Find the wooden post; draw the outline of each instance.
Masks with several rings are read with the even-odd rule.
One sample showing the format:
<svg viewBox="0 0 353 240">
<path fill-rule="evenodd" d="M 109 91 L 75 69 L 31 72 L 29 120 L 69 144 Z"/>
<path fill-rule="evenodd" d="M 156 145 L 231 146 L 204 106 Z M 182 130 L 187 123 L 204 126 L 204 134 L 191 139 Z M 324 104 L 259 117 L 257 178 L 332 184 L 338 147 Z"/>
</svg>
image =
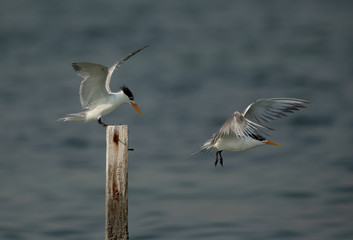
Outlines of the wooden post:
<svg viewBox="0 0 353 240">
<path fill-rule="evenodd" d="M 107 126 L 106 135 L 106 142 L 107 146 L 106 151 L 106 219 L 105 240 L 124 240 L 129 239 L 128 232 L 128 154 L 128 125 L 120 125 L 118 126 Z"/>
</svg>

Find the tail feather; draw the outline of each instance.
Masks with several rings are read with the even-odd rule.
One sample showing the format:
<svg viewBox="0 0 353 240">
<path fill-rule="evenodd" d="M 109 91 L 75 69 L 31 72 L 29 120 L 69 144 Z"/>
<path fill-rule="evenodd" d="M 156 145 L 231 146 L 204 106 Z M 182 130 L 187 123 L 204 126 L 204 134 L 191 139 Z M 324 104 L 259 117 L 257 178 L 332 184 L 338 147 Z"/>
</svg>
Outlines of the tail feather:
<svg viewBox="0 0 353 240">
<path fill-rule="evenodd" d="M 209 153 L 213 150 L 214 150 L 212 146 L 212 139 L 208 140 L 205 144 L 204 142 L 204 145 L 200 147 L 200 150 L 195 151 L 190 154 L 193 155 L 197 154 L 201 152 Z"/>
<path fill-rule="evenodd" d="M 84 112 L 80 112 L 78 113 L 68 114 L 64 117 L 59 119 L 58 121 L 81 121 L 81 122 L 86 120 L 86 113 Z"/>
<path fill-rule="evenodd" d="M 206 141 L 202 147 L 201 145 L 200 152 L 204 152 L 208 153 L 212 151 L 213 150 L 214 150 L 212 142 L 213 139 L 209 139 L 207 142 Z"/>
</svg>

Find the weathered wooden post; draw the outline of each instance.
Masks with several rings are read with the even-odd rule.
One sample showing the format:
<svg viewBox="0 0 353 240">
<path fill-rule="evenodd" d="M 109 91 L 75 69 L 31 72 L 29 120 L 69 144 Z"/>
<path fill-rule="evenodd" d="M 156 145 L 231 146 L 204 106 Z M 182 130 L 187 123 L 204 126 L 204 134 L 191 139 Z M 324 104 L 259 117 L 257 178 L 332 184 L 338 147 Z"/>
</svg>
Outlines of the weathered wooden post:
<svg viewBox="0 0 353 240">
<path fill-rule="evenodd" d="M 106 151 L 106 219 L 105 240 L 124 240 L 129 239 L 128 232 L 128 158 L 128 125 L 121 125 L 117 126 L 113 125 L 114 126 L 107 126 L 106 133 L 106 142 L 107 146 Z"/>
</svg>

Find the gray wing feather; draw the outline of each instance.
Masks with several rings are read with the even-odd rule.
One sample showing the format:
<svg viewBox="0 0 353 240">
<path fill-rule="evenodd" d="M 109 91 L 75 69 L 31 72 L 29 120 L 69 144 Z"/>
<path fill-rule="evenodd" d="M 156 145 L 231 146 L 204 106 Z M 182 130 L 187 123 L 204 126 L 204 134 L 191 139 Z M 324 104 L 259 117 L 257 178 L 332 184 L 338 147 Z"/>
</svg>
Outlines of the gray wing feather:
<svg viewBox="0 0 353 240">
<path fill-rule="evenodd" d="M 103 97 L 109 93 L 105 87 L 105 83 L 108 72 L 107 67 L 98 64 L 82 62 L 79 63 L 73 63 L 72 65 L 77 74 L 81 77 L 84 78 L 81 83 L 80 88 L 80 98 L 81 104 L 83 108 L 89 108 L 94 102 Z"/>
<path fill-rule="evenodd" d="M 149 46 L 145 46 L 132 52 L 125 57 L 121 59 L 112 66 L 109 69 L 106 82 L 105 81 L 105 86 L 108 91 L 110 91 L 110 83 L 111 77 L 116 68 L 117 68 L 124 62 L 128 60 L 128 59 L 144 49 Z"/>
<path fill-rule="evenodd" d="M 117 62 L 111 67 L 109 69 L 106 67 L 98 64 L 82 62 L 78 63 L 73 63 L 72 65 L 77 74 L 85 79 L 81 82 L 80 89 L 80 98 L 81 104 L 83 108 L 88 108 L 101 99 L 105 97 L 111 92 L 110 87 L 110 83 L 111 77 L 115 69 L 131 57 L 142 50 L 148 46 L 146 46 L 131 53 Z"/>
<path fill-rule="evenodd" d="M 251 104 L 245 109 L 243 113 L 235 112 L 231 118 L 229 118 L 213 136 L 213 137 L 206 142 L 201 148 L 201 152 L 209 152 L 213 150 L 213 146 L 219 138 L 230 135 L 235 136 L 239 138 L 252 137 L 252 139 L 254 135 L 261 136 L 261 134 L 267 134 L 261 130 L 266 129 L 274 130 L 259 123 L 266 122 L 274 120 L 274 119 L 284 117 L 287 113 L 291 113 L 305 107 L 304 104 L 310 103 L 309 101 L 300 99 L 290 98 L 272 98 L 270 99 L 260 99 L 255 102 Z"/>
<path fill-rule="evenodd" d="M 260 135 L 263 133 L 260 128 L 265 128 L 269 129 L 269 128 L 245 118 L 241 113 L 237 112 L 235 112 L 232 117 L 227 120 L 222 126 L 214 135 L 212 139 L 212 143 L 215 143 L 218 139 L 222 137 L 231 135 L 235 136 L 239 138 L 251 137 L 251 135 Z"/>
<path fill-rule="evenodd" d="M 289 98 L 271 98 L 269 99 L 260 99 L 255 102 L 251 104 L 245 109 L 243 113 L 244 117 L 248 119 L 259 123 L 264 122 L 268 122 L 280 118 L 287 116 L 288 113 L 292 113 L 306 107 L 304 104 L 310 103 L 309 101 L 301 99 Z"/>
</svg>

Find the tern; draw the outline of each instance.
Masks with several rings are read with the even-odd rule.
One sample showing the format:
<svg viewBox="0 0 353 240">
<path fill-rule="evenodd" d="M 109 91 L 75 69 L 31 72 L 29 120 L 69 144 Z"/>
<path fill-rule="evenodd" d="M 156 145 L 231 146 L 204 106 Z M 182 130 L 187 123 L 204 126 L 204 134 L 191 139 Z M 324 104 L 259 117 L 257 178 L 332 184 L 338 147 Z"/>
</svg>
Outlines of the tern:
<svg viewBox="0 0 353 240">
<path fill-rule="evenodd" d="M 108 69 L 107 67 L 98 64 L 85 62 L 73 63 L 72 65 L 77 75 L 83 78 L 80 87 L 80 101 L 84 112 L 69 114 L 58 120 L 65 121 L 73 121 L 86 122 L 94 120 L 97 120 L 99 124 L 104 127 L 109 126 L 102 122 L 101 118 L 124 104 L 131 104 L 142 117 L 142 112 L 136 103 L 135 103 L 133 94 L 126 86 L 122 85 L 119 92 L 112 92 L 110 89 L 110 81 L 113 73 L 121 64 L 148 46 L 144 46 L 144 47 L 132 52 L 128 55 L 121 59 Z"/>
<path fill-rule="evenodd" d="M 260 134 L 265 132 L 261 131 L 262 128 L 273 130 L 274 129 L 262 125 L 262 122 L 268 122 L 278 118 L 285 117 L 287 113 L 291 113 L 305 107 L 305 104 L 311 103 L 309 101 L 301 99 L 291 98 L 272 98 L 268 99 L 260 99 L 250 104 L 242 113 L 235 111 L 234 113 L 208 141 L 204 143 L 200 150 L 202 152 L 210 152 L 217 149 L 215 165 L 216 167 L 219 160 L 222 167 L 223 165 L 223 159 L 221 154 L 223 150 L 230 151 L 242 151 L 266 144 L 281 145 L 277 143 L 269 140 Z"/>
</svg>

